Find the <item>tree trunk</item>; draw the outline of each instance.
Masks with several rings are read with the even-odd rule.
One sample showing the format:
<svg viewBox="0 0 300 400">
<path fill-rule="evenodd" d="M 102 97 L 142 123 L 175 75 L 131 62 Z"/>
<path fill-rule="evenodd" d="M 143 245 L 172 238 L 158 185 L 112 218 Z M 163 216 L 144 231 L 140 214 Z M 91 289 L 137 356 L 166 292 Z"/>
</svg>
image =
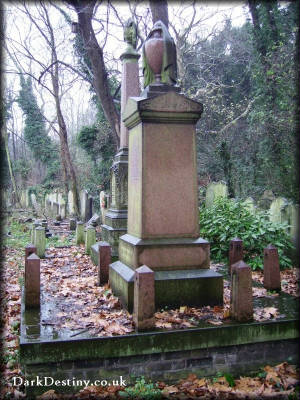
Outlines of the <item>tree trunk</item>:
<svg viewBox="0 0 300 400">
<path fill-rule="evenodd" d="M 18 206 L 22 206 L 20 204 L 20 199 L 16 184 L 15 179 L 13 173 L 10 156 L 8 146 L 8 134 L 5 127 L 5 123 L 3 126 L 3 135 L 4 137 L 5 149 L 9 171 L 11 179 L 12 187 L 13 187 L 13 191 L 15 194 L 16 205 Z"/>
<path fill-rule="evenodd" d="M 168 5 L 167 0 L 149 0 L 150 7 L 152 15 L 152 20 L 154 25 L 159 20 L 163 22 L 168 29 L 169 20 L 168 17 Z"/>
<path fill-rule="evenodd" d="M 92 25 L 92 19 L 94 7 L 96 3 L 95 0 L 87 2 L 80 0 L 77 1 L 73 0 L 68 0 L 68 3 L 74 7 L 77 13 L 79 30 L 85 44 L 86 50 L 91 62 L 93 75 L 93 85 L 102 106 L 106 118 L 110 124 L 112 131 L 112 137 L 116 152 L 119 146 L 120 126 L 120 117 L 115 106 L 112 95 L 111 95 L 108 82 L 108 76 L 104 61 L 103 50 L 98 44 Z"/>
</svg>

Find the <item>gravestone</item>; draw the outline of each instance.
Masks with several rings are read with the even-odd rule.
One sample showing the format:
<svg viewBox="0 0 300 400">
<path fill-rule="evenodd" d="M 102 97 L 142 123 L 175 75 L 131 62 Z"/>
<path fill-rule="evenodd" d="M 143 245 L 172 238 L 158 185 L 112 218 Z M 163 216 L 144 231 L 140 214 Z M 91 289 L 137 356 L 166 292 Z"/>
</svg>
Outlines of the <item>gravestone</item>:
<svg viewBox="0 0 300 400">
<path fill-rule="evenodd" d="M 40 207 L 36 199 L 36 195 L 33 193 L 31 193 L 30 198 L 31 198 L 31 202 L 34 209 L 37 214 L 40 214 Z"/>
<path fill-rule="evenodd" d="M 110 265 L 109 281 L 113 291 L 130 311 L 133 307 L 133 286 L 135 270 L 144 264 L 155 272 L 155 307 L 189 305 L 193 306 L 223 304 L 223 280 L 221 275 L 210 270 L 210 257 L 209 242 L 199 237 L 197 172 L 196 161 L 196 135 L 195 126 L 201 115 L 203 108 L 202 104 L 179 94 L 180 88 L 170 84 L 155 82 L 146 87 L 141 97 L 132 97 L 128 100 L 123 117 L 124 122 L 129 131 L 128 211 L 128 219 L 127 234 L 120 237 L 119 248 L 119 260 Z M 160 20 L 152 29 L 144 45 L 149 49 L 146 43 L 151 40 L 153 33 L 159 31 L 163 38 L 170 36 Z M 165 57 L 155 49 L 147 54 L 152 58 L 161 57 L 160 61 Z M 173 53 L 172 59 L 177 60 Z"/>
<path fill-rule="evenodd" d="M 271 222 L 280 223 L 285 223 L 283 222 L 289 223 L 288 208 L 288 202 L 285 198 L 281 197 L 278 197 L 271 202 L 269 213 L 269 218 Z"/>
<path fill-rule="evenodd" d="M 86 190 L 82 190 L 80 196 L 81 199 L 80 204 L 80 213 L 82 221 L 85 222 L 90 218 L 88 218 L 89 208 L 88 193 Z"/>
<path fill-rule="evenodd" d="M 299 206 L 294 204 L 290 204 L 287 208 L 288 222 L 290 226 L 289 231 L 290 236 L 295 246 L 296 245 L 298 244 L 299 232 Z"/>
<path fill-rule="evenodd" d="M 100 201 L 101 219 L 101 220 L 104 225 L 105 217 L 105 216 L 107 212 L 107 196 L 105 192 L 106 191 L 101 191 L 99 197 Z"/>
<path fill-rule="evenodd" d="M 41 226 L 37 226 L 39 227 L 35 228 L 34 239 L 34 245 L 35 245 L 37 250 L 36 251 L 37 256 L 41 258 L 44 258 L 45 254 L 46 242 L 45 232 L 45 228 Z"/>
<path fill-rule="evenodd" d="M 102 238 L 112 246 L 112 255 L 117 257 L 118 251 L 119 237 L 125 233 L 127 229 L 128 186 L 128 129 L 121 120 L 120 129 L 120 148 L 118 152 L 115 156 L 111 170 L 111 176 L 110 185 L 111 199 L 110 206 L 103 220 L 102 231 Z M 136 51 L 137 33 L 137 29 L 136 25 L 132 19 L 127 21 L 124 31 L 124 39 L 127 44 L 125 51 L 121 56 L 122 64 L 121 101 L 121 114 L 123 113 L 127 101 L 130 96 L 138 96 L 140 92 L 139 85 L 139 71 L 138 60 L 140 56 Z"/>
<path fill-rule="evenodd" d="M 75 214 L 74 201 L 74 196 L 72 191 L 70 190 L 68 193 L 68 209 L 69 215 L 73 215 Z"/>
<path fill-rule="evenodd" d="M 261 197 L 258 202 L 258 207 L 263 210 L 267 210 L 269 209 L 272 202 L 275 198 L 275 196 L 272 190 L 267 190 L 265 191 L 264 191 L 262 196 Z"/>
<path fill-rule="evenodd" d="M 255 213 L 255 202 L 253 198 L 251 197 L 246 198 L 243 202 L 243 203 L 246 207 L 248 210 L 249 211 L 253 214 Z"/>
<path fill-rule="evenodd" d="M 211 207 L 215 199 L 219 197 L 227 198 L 228 196 L 228 189 L 226 184 L 222 182 L 213 182 L 208 185 L 206 190 L 205 205 L 207 207 Z"/>
</svg>

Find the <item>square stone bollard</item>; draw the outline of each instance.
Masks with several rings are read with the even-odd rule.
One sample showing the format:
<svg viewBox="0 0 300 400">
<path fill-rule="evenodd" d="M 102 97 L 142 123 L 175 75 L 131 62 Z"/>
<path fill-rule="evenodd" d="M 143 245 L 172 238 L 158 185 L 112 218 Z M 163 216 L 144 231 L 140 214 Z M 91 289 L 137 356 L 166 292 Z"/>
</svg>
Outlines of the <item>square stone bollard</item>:
<svg viewBox="0 0 300 400">
<path fill-rule="evenodd" d="M 40 258 L 36 254 L 32 253 L 26 260 L 25 267 L 25 307 L 40 307 Z"/>
<path fill-rule="evenodd" d="M 91 246 L 96 243 L 96 232 L 94 227 L 90 226 L 89 225 L 86 229 L 85 242 L 85 250 L 86 254 L 91 254 Z"/>
<path fill-rule="evenodd" d="M 26 267 L 26 263 L 27 259 L 30 255 L 34 253 L 36 254 L 37 251 L 36 246 L 35 246 L 32 243 L 28 244 L 25 248 L 25 269 Z"/>
<path fill-rule="evenodd" d="M 243 260 L 243 242 L 242 240 L 238 238 L 234 238 L 234 239 L 230 241 L 229 258 L 229 274 L 231 274 L 232 265 L 237 262 Z"/>
<path fill-rule="evenodd" d="M 82 244 L 86 243 L 85 242 L 84 225 L 84 223 L 80 221 L 78 221 L 76 227 L 76 243 L 77 245 Z"/>
<path fill-rule="evenodd" d="M 36 253 L 38 257 L 43 258 L 44 258 L 45 254 L 46 243 L 45 232 L 45 228 L 41 226 L 40 226 L 35 229 L 35 235 L 34 233 L 35 238 L 34 245 L 35 245 L 37 250 Z"/>
<path fill-rule="evenodd" d="M 133 320 L 135 324 L 136 330 L 141 331 L 147 330 L 151 329 L 155 327 L 155 320 L 154 316 L 155 310 L 155 283 L 154 279 L 155 275 L 154 271 L 145 265 L 143 265 L 135 270 L 134 283 L 134 299 Z"/>
<path fill-rule="evenodd" d="M 240 322 L 245 322 L 253 320 L 253 309 L 252 286 L 252 274 L 250 266 L 249 266 L 242 261 L 240 261 L 232 265 L 231 270 L 231 284 L 230 307 L 230 314 L 232 318 Z"/>
<path fill-rule="evenodd" d="M 264 281 L 263 286 L 268 290 L 280 291 L 281 289 L 280 269 L 279 262 L 279 257 L 277 248 L 270 244 L 264 249 Z"/>
<path fill-rule="evenodd" d="M 98 284 L 101 285 L 107 283 L 109 278 L 109 266 L 111 263 L 111 247 L 109 243 L 107 242 L 100 242 L 99 245 L 99 252 L 98 273 Z"/>
</svg>

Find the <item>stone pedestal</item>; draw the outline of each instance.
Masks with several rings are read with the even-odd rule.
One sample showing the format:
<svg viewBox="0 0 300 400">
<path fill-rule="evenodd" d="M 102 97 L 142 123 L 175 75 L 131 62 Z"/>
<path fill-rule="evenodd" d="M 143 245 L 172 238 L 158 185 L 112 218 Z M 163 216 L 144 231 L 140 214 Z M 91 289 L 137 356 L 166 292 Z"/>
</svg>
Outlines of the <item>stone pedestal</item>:
<svg viewBox="0 0 300 400">
<path fill-rule="evenodd" d="M 183 305 L 198 306 L 207 304 L 220 305 L 223 301 L 223 280 L 221 275 L 209 270 L 210 257 L 209 242 L 199 237 L 195 125 L 202 113 L 202 104 L 177 93 L 177 88 L 164 94 L 151 97 L 129 98 L 124 115 L 125 125 L 130 129 L 129 140 L 128 205 L 128 223 L 127 234 L 119 238 L 119 261 L 110 265 L 110 283 L 113 290 L 120 298 L 125 306 L 132 310 L 132 286 L 134 271 L 145 264 L 155 272 L 155 297 L 156 307 L 166 305 L 178 306 Z"/>
<path fill-rule="evenodd" d="M 108 242 L 112 248 L 112 256 L 118 256 L 118 251 L 119 237 L 127 232 L 128 182 L 128 130 L 122 120 L 120 128 L 120 149 L 114 158 L 113 164 L 111 170 L 111 180 L 110 184 L 111 200 L 110 208 L 106 214 L 104 223 L 102 226 L 102 240 Z M 123 112 L 127 101 L 130 96 L 138 96 L 140 91 L 139 86 L 139 73 L 138 60 L 140 56 L 132 47 L 128 47 L 126 51 L 121 55 L 122 65 L 121 103 L 121 113 Z"/>
</svg>

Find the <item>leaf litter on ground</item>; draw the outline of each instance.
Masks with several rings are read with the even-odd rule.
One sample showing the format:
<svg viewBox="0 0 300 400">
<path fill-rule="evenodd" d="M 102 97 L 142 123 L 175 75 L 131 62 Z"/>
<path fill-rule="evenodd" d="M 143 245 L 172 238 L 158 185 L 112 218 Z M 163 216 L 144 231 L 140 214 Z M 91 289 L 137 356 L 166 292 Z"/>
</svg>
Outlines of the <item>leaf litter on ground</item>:
<svg viewBox="0 0 300 400">
<path fill-rule="evenodd" d="M 75 336 L 85 330 L 92 335 L 103 336 L 123 335 L 134 331 L 132 317 L 126 310 L 122 309 L 120 302 L 112 293 L 108 285 L 97 286 L 97 267 L 91 262 L 90 257 L 85 254 L 84 247 L 75 245 L 63 248 L 50 247 L 47 251 L 49 258 L 42 260 L 41 266 L 41 290 L 43 294 L 43 301 L 55 301 L 60 306 L 56 308 L 54 317 L 51 321 L 43 320 L 44 324 L 51 323 L 61 328 L 66 328 L 73 332 L 70 336 Z M 298 384 L 298 375 L 295 368 L 286 363 L 282 363 L 275 367 L 265 367 L 266 379 L 243 377 L 235 380 L 234 391 L 232 387 L 227 388 L 228 382 L 225 377 L 216 381 L 192 376 L 176 385 L 167 385 L 160 382 L 160 388 L 164 389 L 163 396 L 167 398 L 186 394 L 198 397 L 203 395 L 212 398 L 220 393 L 230 393 L 239 398 L 244 392 L 251 398 L 250 392 L 267 396 L 271 393 L 278 395 L 279 386 L 282 394 L 293 392 L 293 387 Z M 12 376 L 22 376 L 17 357 L 19 339 L 18 328 L 20 323 L 21 289 L 24 278 L 24 247 L 17 246 L 16 248 L 9 247 L 4 250 L 3 277 L 1 284 L 1 289 L 3 296 L 1 310 L 4 320 L 1 332 L 4 343 L 1 370 L 5 382 L 9 381 Z M 224 306 L 195 308 L 184 306 L 174 310 L 161 310 L 155 314 L 156 328 L 163 329 L 182 329 L 196 327 L 201 321 L 214 325 L 220 325 L 229 319 L 230 293 L 229 283 L 224 280 Z M 299 296 L 299 270 L 295 268 L 291 270 L 281 271 L 282 285 L 282 291 L 295 296 Z M 258 321 L 277 318 L 278 313 L 276 307 L 267 307 L 254 309 L 254 318 Z M 1 390 L 0 396 L 11 394 L 16 398 L 22 398 L 25 394 L 9 385 L 4 385 Z M 253 287 L 253 297 L 277 296 L 277 293 L 269 293 L 263 288 Z M 263 272 L 252 272 L 253 280 L 261 283 L 263 279 Z M 65 398 L 51 390 L 42 398 Z M 101 398 L 112 394 L 112 389 L 101 388 Z M 87 388 L 77 394 L 81 399 L 90 392 Z M 113 393 L 117 395 L 119 389 L 114 388 Z M 98 393 L 100 389 L 93 387 L 93 391 Z M 61 229 L 67 229 L 66 223 Z"/>
</svg>

